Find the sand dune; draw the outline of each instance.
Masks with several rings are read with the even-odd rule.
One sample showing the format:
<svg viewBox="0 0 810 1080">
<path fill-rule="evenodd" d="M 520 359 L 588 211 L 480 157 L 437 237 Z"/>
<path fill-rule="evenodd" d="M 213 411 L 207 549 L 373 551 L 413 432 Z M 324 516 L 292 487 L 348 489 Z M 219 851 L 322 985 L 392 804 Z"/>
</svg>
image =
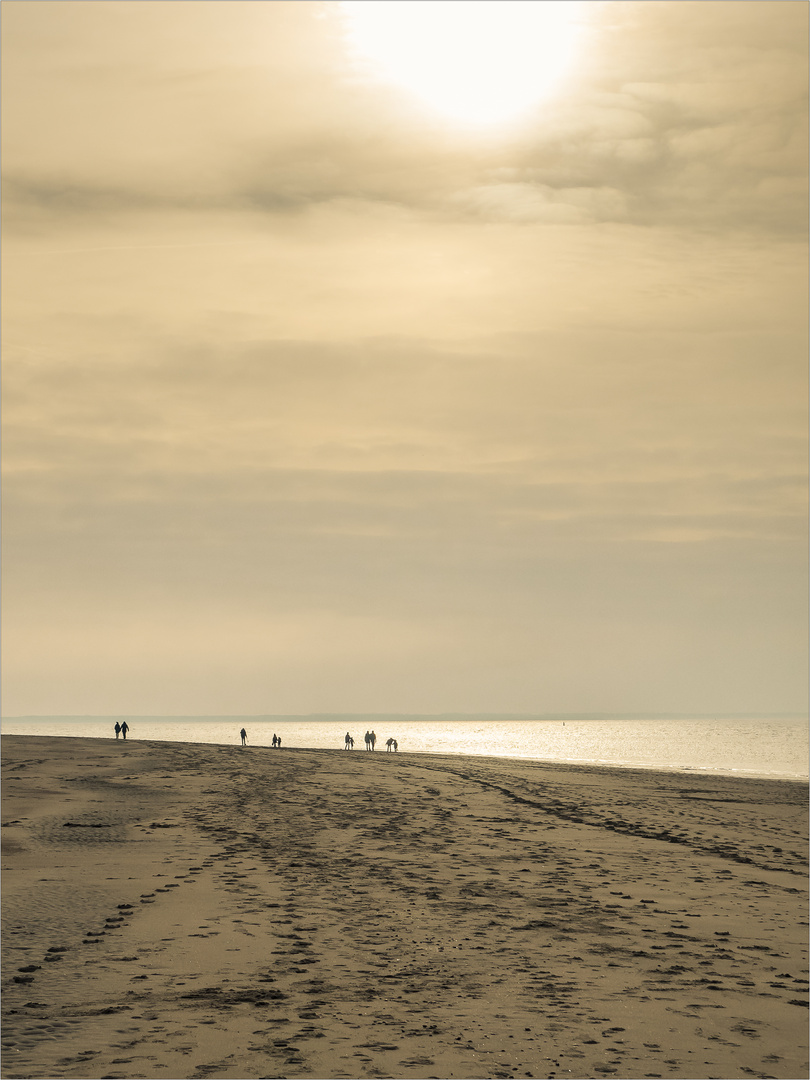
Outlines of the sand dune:
<svg viewBox="0 0 810 1080">
<path fill-rule="evenodd" d="M 807 790 L 798 783 L 668 773 L 554 766 L 513 760 L 398 754 L 3 736 L 3 1077 L 321 1077 L 628 1077 L 807 1077 Z"/>
</svg>

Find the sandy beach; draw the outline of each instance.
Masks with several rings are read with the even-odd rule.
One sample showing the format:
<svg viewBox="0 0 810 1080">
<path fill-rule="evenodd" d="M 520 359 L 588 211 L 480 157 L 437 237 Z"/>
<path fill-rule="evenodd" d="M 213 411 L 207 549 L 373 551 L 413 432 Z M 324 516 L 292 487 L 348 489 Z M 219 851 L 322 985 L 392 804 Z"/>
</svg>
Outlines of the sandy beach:
<svg viewBox="0 0 810 1080">
<path fill-rule="evenodd" d="M 316 750 L 2 736 L 2 836 L 3 968 L 2 1077 L 78 1077 L 553 1078 L 570 1077 L 807 1077 L 807 788 L 791 782 L 544 764 L 511 759 Z"/>
</svg>

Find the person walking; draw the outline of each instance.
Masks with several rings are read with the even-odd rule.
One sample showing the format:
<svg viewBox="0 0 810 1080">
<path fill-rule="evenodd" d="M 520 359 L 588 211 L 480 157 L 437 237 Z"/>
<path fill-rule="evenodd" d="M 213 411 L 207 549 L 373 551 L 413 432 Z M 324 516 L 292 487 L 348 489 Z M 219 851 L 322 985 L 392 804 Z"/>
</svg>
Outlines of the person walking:
<svg viewBox="0 0 810 1080">
<path fill-rule="evenodd" d="M 119 722 L 116 722 L 114 728 L 116 741 L 117 739 L 118 741 L 121 730 L 121 726 Z"/>
<path fill-rule="evenodd" d="M 129 726 L 125 720 L 121 725 L 121 729 L 120 730 L 123 737 L 124 741 L 126 741 L 128 730 L 129 732 Z"/>
<path fill-rule="evenodd" d="M 247 740 L 247 733 L 245 728 L 243 727 L 240 732 L 241 741 L 241 745 L 245 747 Z"/>
</svg>

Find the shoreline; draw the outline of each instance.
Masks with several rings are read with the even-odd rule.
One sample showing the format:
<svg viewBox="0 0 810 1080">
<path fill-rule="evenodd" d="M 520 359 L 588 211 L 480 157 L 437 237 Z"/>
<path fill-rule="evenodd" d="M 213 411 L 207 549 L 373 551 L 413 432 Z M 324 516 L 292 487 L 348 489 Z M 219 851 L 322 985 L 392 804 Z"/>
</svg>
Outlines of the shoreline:
<svg viewBox="0 0 810 1080">
<path fill-rule="evenodd" d="M 675 773 L 686 776 L 701 776 L 734 779 L 750 779 L 794 783 L 810 786 L 810 775 L 760 772 L 751 770 L 688 766 L 670 766 L 650 764 L 542 758 L 520 755 L 481 754 L 465 752 L 459 753 L 403 749 L 399 754 L 413 758 L 464 759 L 524 763 L 575 770 L 592 768 L 611 770 L 621 773 L 637 771 L 641 773 Z M 157 739 L 134 736 L 127 740 L 129 744 L 159 745 L 235 747 L 240 748 L 236 742 L 201 742 L 189 740 Z M 28 738 L 54 740 L 63 739 L 87 739 L 94 742 L 116 742 L 115 738 L 107 735 L 71 735 L 5 733 L 0 730 L 0 739 Z M 266 750 L 274 753 L 301 752 L 348 753 L 342 747 L 317 747 L 285 745 L 278 751 L 263 743 L 251 743 L 245 749 Z M 356 747 L 351 753 L 367 753 L 362 747 Z M 386 753 L 381 747 L 373 753 Z"/>
<path fill-rule="evenodd" d="M 454 754 L 362 752 L 96 738 L 3 736 L 3 1077 L 379 1077 L 589 1077 L 794 1078 L 807 1073 L 807 785 L 801 781 Z"/>
</svg>

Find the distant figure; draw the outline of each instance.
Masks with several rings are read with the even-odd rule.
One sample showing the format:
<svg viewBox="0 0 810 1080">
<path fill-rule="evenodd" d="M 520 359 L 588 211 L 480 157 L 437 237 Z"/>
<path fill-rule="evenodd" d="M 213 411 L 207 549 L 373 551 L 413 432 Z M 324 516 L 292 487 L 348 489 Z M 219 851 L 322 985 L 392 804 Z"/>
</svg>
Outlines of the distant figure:
<svg viewBox="0 0 810 1080">
<path fill-rule="evenodd" d="M 272 737 L 272 748 L 276 748 L 277 744 L 277 737 L 275 733 L 274 733 Z"/>
<path fill-rule="evenodd" d="M 124 740 L 125 742 L 126 740 L 129 727 L 126 721 L 124 721 L 121 726 L 120 730 Z"/>
<path fill-rule="evenodd" d="M 365 745 L 367 751 L 371 749 L 370 742 L 370 732 L 367 730 L 364 736 Z"/>
<path fill-rule="evenodd" d="M 240 732 L 241 741 L 241 745 L 245 747 L 247 740 L 247 733 L 245 728 L 243 727 Z"/>
<path fill-rule="evenodd" d="M 396 740 L 393 740 L 393 748 L 396 753 L 398 750 L 398 744 Z"/>
<path fill-rule="evenodd" d="M 116 722 L 114 729 L 115 733 L 116 740 L 118 739 L 120 734 L 121 728 L 120 722 Z"/>
<path fill-rule="evenodd" d="M 353 751 L 354 744 L 354 740 L 353 737 L 351 738 L 350 739 L 350 747 Z"/>
<path fill-rule="evenodd" d="M 277 736 L 277 748 L 280 748 L 282 743 L 282 741 L 280 736 Z"/>
<path fill-rule="evenodd" d="M 391 737 L 386 741 L 387 752 L 391 752 L 394 741 Z"/>
<path fill-rule="evenodd" d="M 372 730 L 369 737 L 371 750 L 375 750 L 376 738 L 376 733 Z"/>
<path fill-rule="evenodd" d="M 349 750 L 352 740 L 349 732 L 347 732 L 345 736 L 344 745 L 344 750 Z"/>
</svg>

